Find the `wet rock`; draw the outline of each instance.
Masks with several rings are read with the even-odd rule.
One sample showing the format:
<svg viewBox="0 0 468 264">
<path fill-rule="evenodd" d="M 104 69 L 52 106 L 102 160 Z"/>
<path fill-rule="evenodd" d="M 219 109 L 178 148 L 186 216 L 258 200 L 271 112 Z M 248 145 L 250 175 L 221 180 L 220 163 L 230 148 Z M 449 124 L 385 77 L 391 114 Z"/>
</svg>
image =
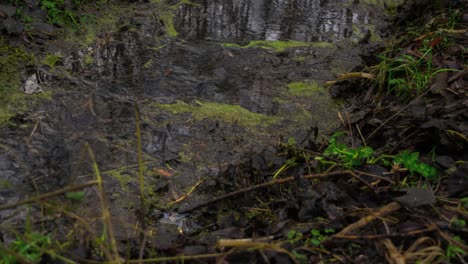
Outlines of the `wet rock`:
<svg viewBox="0 0 468 264">
<path fill-rule="evenodd" d="M 0 25 L 0 29 L 2 29 L 7 32 L 6 33 L 14 35 L 19 35 L 24 29 L 24 24 L 14 19 L 10 18 L 7 18 L 2 20 Z"/>
<path fill-rule="evenodd" d="M 195 1 L 196 5 L 184 5 L 180 7 L 176 20 L 176 28 L 186 37 L 199 39 L 210 38 L 221 40 L 231 40 L 235 41 L 260 39 L 271 41 L 282 39 L 292 39 L 302 41 L 333 40 L 354 36 L 358 41 L 363 33 L 367 31 L 366 24 L 375 17 L 371 17 L 372 14 L 360 5 L 346 6 L 332 2 L 326 2 L 315 0 L 285 1 L 245 0 L 235 0 L 221 1 Z"/>
<path fill-rule="evenodd" d="M 35 23 L 31 23 L 32 29 L 33 27 L 32 34 L 33 34 L 38 37 L 46 39 L 52 37 L 54 33 L 55 29 L 51 24 L 46 23 L 34 22 Z"/>
<path fill-rule="evenodd" d="M 29 77 L 28 77 L 23 85 L 20 89 L 20 90 L 26 94 L 35 94 L 43 92 L 43 91 L 39 83 L 37 76 L 37 74 L 33 74 Z"/>
<path fill-rule="evenodd" d="M 155 240 L 152 240 L 152 244 L 159 250 L 167 250 L 175 248 L 177 248 L 177 242 L 180 237 L 181 236 L 180 231 L 177 225 L 167 224 L 160 224 L 156 227 L 156 231 L 154 236 Z"/>
<path fill-rule="evenodd" d="M 403 205 L 412 208 L 412 207 L 416 207 L 424 205 L 430 205 L 434 203 L 435 203 L 435 199 L 434 192 L 430 189 L 405 188 L 405 189 L 400 190 L 407 193 L 406 194 L 402 196 L 394 198 L 395 201 L 397 201 Z"/>
<path fill-rule="evenodd" d="M 468 194 L 468 163 L 465 162 L 464 164 L 458 166 L 455 172 L 449 175 L 447 182 L 448 186 L 449 195 L 452 197 L 466 197 Z"/>
<path fill-rule="evenodd" d="M 438 156 L 436 159 L 437 164 L 447 169 L 453 166 L 454 164 L 454 159 L 452 157 L 448 156 Z"/>
<path fill-rule="evenodd" d="M 193 255 L 197 255 L 207 253 L 208 251 L 207 247 L 203 246 L 199 246 L 196 245 L 192 246 L 188 246 L 184 247 L 183 251 L 183 255 L 187 255 L 188 256 Z"/>
<path fill-rule="evenodd" d="M 0 5 L 0 12 L 1 12 L 6 15 L 4 16 L 13 17 L 11 16 L 15 15 L 17 9 L 16 8 L 16 7 L 9 5 Z"/>
<path fill-rule="evenodd" d="M 11 177 L 16 174 L 15 171 L 9 170 L 3 170 L 1 171 L 0 172 L 0 176 L 2 179 L 6 179 Z"/>
<path fill-rule="evenodd" d="M 11 161 L 9 160 L 8 159 L 6 155 L 1 155 L 0 158 L 0 170 L 7 170 L 11 165 Z"/>
</svg>

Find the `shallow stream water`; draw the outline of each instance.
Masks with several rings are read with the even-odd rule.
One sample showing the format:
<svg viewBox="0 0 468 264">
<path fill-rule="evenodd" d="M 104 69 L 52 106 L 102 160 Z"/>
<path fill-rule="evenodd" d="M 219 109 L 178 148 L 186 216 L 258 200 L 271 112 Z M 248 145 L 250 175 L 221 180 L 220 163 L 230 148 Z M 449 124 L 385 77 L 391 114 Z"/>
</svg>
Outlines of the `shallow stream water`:
<svg viewBox="0 0 468 264">
<path fill-rule="evenodd" d="M 39 193 L 53 190 L 67 184 L 92 180 L 91 161 L 82 147 L 87 141 L 95 153 L 97 163 L 105 179 L 105 187 L 114 221 L 120 225 L 116 235 L 122 239 L 139 235 L 131 227 L 135 223 L 139 191 L 137 175 L 137 140 L 135 134 L 135 104 L 140 111 L 147 199 L 158 209 L 182 196 L 193 186 L 200 182 L 202 186 L 212 184 L 227 167 L 239 164 L 252 155 L 273 152 L 271 147 L 292 137 L 300 143 L 317 140 L 309 132 L 318 129 L 320 135 L 326 135 L 339 125 L 338 114 L 339 104 L 331 99 L 323 83 L 359 65 L 362 41 L 379 41 L 377 29 L 386 25 L 382 4 L 354 4 L 349 1 L 291 0 L 195 0 L 191 3 L 172 7 L 173 26 L 167 19 L 155 19 L 156 7 L 149 3 L 137 3 L 132 12 L 121 18 L 120 30 L 102 35 L 94 45 L 73 52 L 63 61 L 63 69 L 73 74 L 67 75 L 49 71 L 50 79 L 43 87 L 54 92 L 54 99 L 25 115 L 22 126 L 3 130 L 0 151 L 1 202 L 18 200 L 36 192 L 30 183 L 34 181 Z M 25 220 L 26 208 L 0 211 L 0 222 L 14 224 Z M 85 200 L 78 208 L 83 215 L 97 215 L 95 190 L 89 189 Z M 182 207 L 213 197 L 214 193 L 196 192 L 181 203 Z M 162 216 L 166 225 L 171 215 L 154 209 L 155 219 Z M 60 52 L 64 45 L 52 43 L 46 48 Z M 182 220 L 177 216 L 177 226 Z"/>
</svg>

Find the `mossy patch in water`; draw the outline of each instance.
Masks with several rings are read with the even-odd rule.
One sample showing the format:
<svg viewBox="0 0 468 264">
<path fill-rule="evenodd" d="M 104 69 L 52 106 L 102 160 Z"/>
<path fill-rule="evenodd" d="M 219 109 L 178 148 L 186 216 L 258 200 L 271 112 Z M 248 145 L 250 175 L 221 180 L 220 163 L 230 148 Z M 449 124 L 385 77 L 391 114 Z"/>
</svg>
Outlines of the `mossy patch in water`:
<svg viewBox="0 0 468 264">
<path fill-rule="evenodd" d="M 288 90 L 288 94 L 297 97 L 308 97 L 316 95 L 317 92 L 323 92 L 324 88 L 315 81 L 311 80 L 303 82 L 293 82 L 287 85 Z"/>
<path fill-rule="evenodd" d="M 252 112 L 238 105 L 234 105 L 211 102 L 199 102 L 198 100 L 196 105 L 189 104 L 181 101 L 174 104 L 154 104 L 153 106 L 170 112 L 176 115 L 186 113 L 191 113 L 192 117 L 196 120 L 210 119 L 223 121 L 229 123 L 236 123 L 242 126 L 246 127 L 267 126 L 279 121 L 279 117 L 274 117 Z"/>
<path fill-rule="evenodd" d="M 310 47 L 321 48 L 333 48 L 334 44 L 326 42 L 305 42 L 289 40 L 287 41 L 273 41 L 259 40 L 255 40 L 244 46 L 232 43 L 225 43 L 224 45 L 225 47 L 248 48 L 261 48 L 273 50 L 276 52 L 282 52 L 290 48 Z"/>
</svg>

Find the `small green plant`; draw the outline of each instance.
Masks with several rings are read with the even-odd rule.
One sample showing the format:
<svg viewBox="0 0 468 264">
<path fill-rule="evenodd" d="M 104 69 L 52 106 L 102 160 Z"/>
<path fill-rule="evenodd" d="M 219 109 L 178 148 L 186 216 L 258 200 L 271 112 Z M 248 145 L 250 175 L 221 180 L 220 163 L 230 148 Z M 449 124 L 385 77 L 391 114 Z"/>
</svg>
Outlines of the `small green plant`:
<svg viewBox="0 0 468 264">
<path fill-rule="evenodd" d="M 462 219 L 459 219 L 455 217 L 450 221 L 450 226 L 454 228 L 461 228 L 459 229 L 465 228 L 466 224 L 466 221 Z"/>
<path fill-rule="evenodd" d="M 47 54 L 42 61 L 44 64 L 49 66 L 50 68 L 54 68 L 57 63 L 58 62 L 63 58 L 59 55 L 51 54 Z"/>
<path fill-rule="evenodd" d="M 364 146 L 353 148 L 352 149 L 338 140 L 345 135 L 343 132 L 337 132 L 330 138 L 328 146 L 323 153 L 325 157 L 337 157 L 341 163 L 341 165 L 348 168 L 352 168 L 366 164 L 374 164 L 381 161 L 386 166 L 401 165 L 407 169 L 412 174 L 416 173 L 423 176 L 428 179 L 432 180 L 436 178 L 438 174 L 437 169 L 426 163 L 419 161 L 419 152 L 410 152 L 405 150 L 394 156 L 390 155 L 382 155 L 378 157 L 374 157 L 374 149 L 370 147 Z M 336 165 L 336 163 L 325 160 L 322 156 L 315 159 L 325 164 L 331 164 Z"/>
<path fill-rule="evenodd" d="M 419 153 L 417 152 L 410 152 L 405 150 L 400 153 L 394 157 L 394 163 L 402 165 L 406 168 L 412 173 L 417 173 L 429 179 L 434 179 L 436 178 L 438 174 L 437 169 L 425 163 L 419 161 Z"/>
<path fill-rule="evenodd" d="M 367 147 L 348 148 L 345 144 L 339 143 L 338 139 L 345 134 L 342 132 L 338 132 L 333 135 L 329 141 L 329 146 L 325 149 L 324 154 L 326 156 L 335 156 L 342 161 L 343 165 L 350 168 L 361 165 L 367 160 L 371 158 L 374 152 L 373 148 Z"/>
<path fill-rule="evenodd" d="M 403 98 L 409 98 L 420 95 L 427 90 L 434 76 L 441 72 L 452 71 L 458 71 L 454 69 L 442 68 L 437 68 L 433 61 L 433 55 L 436 50 L 441 47 L 446 47 L 450 45 L 450 41 L 442 35 L 442 32 L 438 32 L 431 37 L 423 39 L 415 44 L 415 50 L 395 57 L 388 55 L 394 53 L 392 48 L 385 54 L 380 55 L 381 63 L 377 66 L 378 72 L 378 79 L 382 88 L 386 87 L 387 91 Z"/>
<path fill-rule="evenodd" d="M 463 258 L 463 256 L 467 255 L 468 252 L 467 252 L 461 248 L 453 244 L 450 244 L 447 246 L 446 255 L 449 260 L 455 258 L 455 257 L 459 257 Z M 453 239 L 458 242 L 465 244 L 465 242 L 458 236 L 454 236 Z"/>
<path fill-rule="evenodd" d="M 80 202 L 85 198 L 86 194 L 84 191 L 78 191 L 74 192 L 69 192 L 65 193 L 65 197 L 70 200 L 74 202 Z"/>
<path fill-rule="evenodd" d="M 334 229 L 326 228 L 323 233 L 319 230 L 315 229 L 311 230 L 311 235 L 306 241 L 306 245 L 317 246 L 315 247 L 320 246 L 320 245 L 328 236 L 329 235 L 334 233 L 335 231 Z"/>
<path fill-rule="evenodd" d="M 466 209 L 468 209 L 468 197 L 465 197 L 460 199 L 461 206 L 465 208 Z"/>
<path fill-rule="evenodd" d="M 65 0 L 41 0 L 41 8 L 47 11 L 48 17 L 51 24 L 62 26 L 69 26 L 75 29 L 79 28 L 78 18 L 77 14 L 70 9 L 65 6 Z M 72 1 L 76 5 L 80 3 L 80 1 Z"/>
<path fill-rule="evenodd" d="M 16 254 L 9 254 L 9 252 L 4 251 L 0 249 L 0 262 L 6 264 L 10 264 L 17 263 L 17 259 L 16 255 L 24 259 L 35 263 L 40 261 L 43 254 L 51 245 L 51 241 L 50 236 L 41 234 L 39 233 L 34 232 L 30 233 L 27 233 L 21 236 L 19 236 L 10 244 L 8 248 L 10 252 L 14 252 Z"/>
<path fill-rule="evenodd" d="M 290 230 L 286 235 L 287 240 L 293 245 L 298 243 L 303 237 L 302 233 L 297 231 L 298 230 Z"/>
</svg>

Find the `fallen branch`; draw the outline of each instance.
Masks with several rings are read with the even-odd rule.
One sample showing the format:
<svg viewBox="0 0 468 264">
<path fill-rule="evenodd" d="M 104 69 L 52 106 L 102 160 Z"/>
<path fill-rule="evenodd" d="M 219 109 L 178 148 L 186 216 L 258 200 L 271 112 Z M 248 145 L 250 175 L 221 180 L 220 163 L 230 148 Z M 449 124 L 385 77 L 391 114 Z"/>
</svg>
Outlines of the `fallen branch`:
<svg viewBox="0 0 468 264">
<path fill-rule="evenodd" d="M 374 220 L 385 216 L 391 213 L 400 209 L 401 205 L 397 202 L 393 202 L 379 209 L 374 213 L 371 215 L 366 216 L 348 226 L 332 237 L 342 237 L 354 230 L 365 226 Z"/>
<path fill-rule="evenodd" d="M 419 235 L 421 234 L 435 231 L 438 228 L 434 225 L 432 225 L 424 229 L 411 231 L 410 232 L 402 233 L 381 234 L 371 235 L 360 235 L 362 236 L 354 235 L 341 235 L 337 234 L 330 238 L 344 239 L 351 240 L 375 240 L 385 238 L 390 238 L 407 237 Z"/>
<path fill-rule="evenodd" d="M 269 243 L 268 242 L 273 240 L 274 236 L 268 236 L 270 237 L 257 238 L 231 239 L 219 239 L 216 245 L 217 248 L 231 247 L 242 248 L 251 248 L 256 247 L 260 245 L 273 245 Z"/>
<path fill-rule="evenodd" d="M 183 256 L 167 257 L 163 257 L 150 259 L 132 260 L 127 260 L 126 263 L 145 263 L 164 262 L 168 262 L 172 261 L 177 262 L 183 262 L 188 260 L 192 260 L 203 259 L 220 257 L 224 255 L 224 253 L 215 253 L 213 254 L 206 254 L 189 256 L 181 255 Z"/>
<path fill-rule="evenodd" d="M 276 185 L 286 184 L 295 180 L 296 178 L 291 176 L 291 177 L 277 179 L 267 182 L 256 185 L 226 194 L 205 202 L 203 202 L 192 207 L 185 209 L 179 210 L 179 213 L 188 213 L 200 208 L 213 204 L 225 199 L 240 195 L 245 193 L 254 191 Z M 358 179 L 358 180 L 363 181 L 352 171 L 346 170 L 348 171 L 339 171 L 323 174 L 311 174 L 302 176 L 305 179 L 318 179 L 346 174 Z"/>
<path fill-rule="evenodd" d="M 337 83 L 338 82 L 351 79 L 362 78 L 370 80 L 372 80 L 374 79 L 374 75 L 369 73 L 361 72 L 351 72 L 349 73 L 342 74 L 334 81 L 329 81 L 325 83 L 325 86 L 331 86 Z"/>
<path fill-rule="evenodd" d="M 74 186 L 68 186 L 58 190 L 51 192 L 39 195 L 38 196 L 27 199 L 17 202 L 0 205 L 0 211 L 2 210 L 14 208 L 18 206 L 19 206 L 36 202 L 52 197 L 60 195 L 64 193 L 78 190 L 86 188 L 97 184 L 99 182 L 95 180 L 93 181 L 89 181 L 83 184 Z"/>
</svg>

